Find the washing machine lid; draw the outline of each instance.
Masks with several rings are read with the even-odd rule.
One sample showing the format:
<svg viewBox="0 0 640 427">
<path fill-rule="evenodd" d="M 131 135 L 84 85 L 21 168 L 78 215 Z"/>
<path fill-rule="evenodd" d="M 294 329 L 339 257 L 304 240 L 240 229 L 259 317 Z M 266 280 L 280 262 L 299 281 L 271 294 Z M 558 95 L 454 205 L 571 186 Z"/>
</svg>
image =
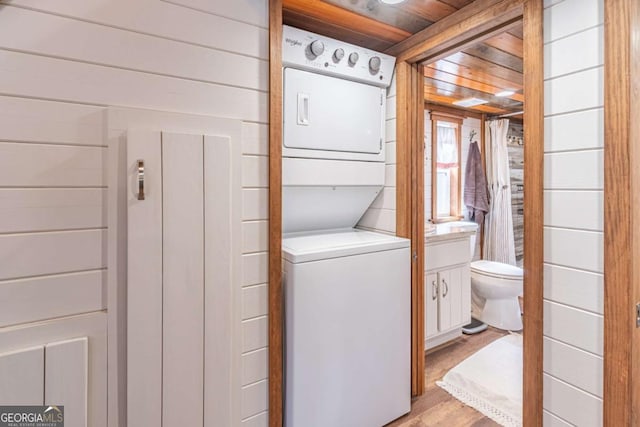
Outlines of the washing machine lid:
<svg viewBox="0 0 640 427">
<path fill-rule="evenodd" d="M 384 234 L 355 229 L 328 231 L 320 233 L 295 233 L 284 236 L 282 243 L 282 253 L 285 260 L 295 264 L 300 263 L 363 254 L 410 247 L 410 240 Z"/>
<path fill-rule="evenodd" d="M 518 278 L 523 278 L 523 270 L 519 267 L 503 263 L 484 260 L 479 261 L 475 261 L 471 263 L 471 270 L 485 275 L 497 277 Z"/>
</svg>

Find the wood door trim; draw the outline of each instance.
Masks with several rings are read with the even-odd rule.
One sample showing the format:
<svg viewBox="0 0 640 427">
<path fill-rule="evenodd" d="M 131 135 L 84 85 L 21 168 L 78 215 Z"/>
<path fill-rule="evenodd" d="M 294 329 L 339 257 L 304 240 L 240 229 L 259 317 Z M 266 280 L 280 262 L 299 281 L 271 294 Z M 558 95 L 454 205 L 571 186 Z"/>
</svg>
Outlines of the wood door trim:
<svg viewBox="0 0 640 427">
<path fill-rule="evenodd" d="M 543 12 L 543 0 L 526 0 L 523 13 L 524 89 L 525 98 L 524 111 L 524 137 L 527 142 L 524 148 L 524 224 L 524 274 L 523 285 L 524 289 L 523 344 L 523 423 L 524 427 L 535 426 L 542 426 L 543 419 L 543 273 L 544 195 L 543 191 L 544 161 L 544 123 Z"/>
<path fill-rule="evenodd" d="M 282 214 L 281 181 L 282 137 L 282 92 L 283 88 L 282 75 L 282 0 L 269 0 L 269 7 L 269 170 L 269 259 L 268 310 L 269 332 L 268 350 L 269 356 L 269 427 L 281 427 L 283 423 L 283 403 L 284 399 L 283 374 L 283 302 L 281 268 Z"/>
<path fill-rule="evenodd" d="M 472 3 L 388 49 L 386 53 L 397 57 L 398 62 L 416 63 L 428 59 L 435 60 L 444 57 L 450 53 L 462 50 L 472 44 L 491 38 L 519 25 L 519 21 L 522 15 L 524 0 L 477 0 Z"/>
<path fill-rule="evenodd" d="M 603 413 L 605 426 L 626 426 L 637 425 L 640 421 L 640 389 L 637 356 L 640 346 L 640 330 L 635 325 L 635 303 L 640 301 L 640 266 L 637 262 L 637 257 L 640 253 L 639 207 L 640 175 L 638 168 L 640 153 L 637 142 L 640 132 L 635 119 L 640 112 L 640 102 L 638 98 L 640 71 L 640 56 L 637 43 L 632 36 L 640 27 L 640 7 L 636 0 L 604 0 L 605 21 L 604 110 L 605 147 L 604 226 L 604 387 Z"/>
<path fill-rule="evenodd" d="M 524 283 L 525 301 L 523 420 L 525 426 L 541 426 L 543 410 L 542 397 L 542 355 L 543 331 L 542 327 L 543 269 L 543 209 L 543 172 L 544 149 L 543 136 L 544 111 L 543 104 L 543 14 L 542 0 L 510 1 L 479 0 L 447 18 L 442 29 L 434 25 L 390 50 L 399 57 L 398 70 L 407 70 L 413 63 L 436 59 L 460 49 L 462 45 L 494 35 L 522 18 L 525 32 L 524 54 L 525 68 L 524 79 L 526 83 L 525 136 L 528 142 L 525 147 L 525 185 L 527 189 L 525 208 L 525 250 L 526 254 Z M 409 98 L 410 94 L 401 93 L 401 89 L 407 87 L 408 72 L 397 72 L 398 96 L 397 122 L 398 126 L 397 142 L 398 150 L 406 150 L 405 144 L 416 143 L 418 135 L 411 135 L 408 119 L 413 114 L 408 104 L 400 102 Z M 404 199 L 405 190 L 397 199 L 397 218 L 404 219 L 413 207 L 411 200 Z M 412 174 L 401 164 L 407 160 L 398 152 L 397 184 L 401 188 Z M 412 302 L 412 323 L 423 319 L 424 301 Z M 418 371 L 416 363 L 412 363 L 412 385 L 418 384 L 418 379 L 413 376 L 424 374 Z M 424 225 L 424 211 L 422 211 L 413 227 Z M 422 270 L 414 280 L 422 283 L 425 277 Z M 418 343 L 412 343 L 412 351 L 424 338 L 412 336 Z M 415 395 L 422 394 L 423 388 L 413 389 Z M 424 175 L 416 187 L 424 186 Z M 411 234 L 422 241 L 423 236 Z M 407 224 L 402 224 L 403 232 Z"/>
</svg>

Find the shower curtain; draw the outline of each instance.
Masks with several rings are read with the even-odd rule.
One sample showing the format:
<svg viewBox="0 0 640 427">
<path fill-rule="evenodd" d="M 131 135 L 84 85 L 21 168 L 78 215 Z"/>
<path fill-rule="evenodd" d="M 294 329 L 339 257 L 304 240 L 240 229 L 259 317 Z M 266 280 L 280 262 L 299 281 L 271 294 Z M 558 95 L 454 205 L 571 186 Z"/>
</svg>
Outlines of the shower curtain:
<svg viewBox="0 0 640 427">
<path fill-rule="evenodd" d="M 490 200 L 489 211 L 485 220 L 484 259 L 514 265 L 516 264 L 512 211 L 509 163 L 507 144 L 507 136 L 509 125 L 509 119 L 487 121 L 485 127 L 487 183 L 489 188 Z"/>
</svg>

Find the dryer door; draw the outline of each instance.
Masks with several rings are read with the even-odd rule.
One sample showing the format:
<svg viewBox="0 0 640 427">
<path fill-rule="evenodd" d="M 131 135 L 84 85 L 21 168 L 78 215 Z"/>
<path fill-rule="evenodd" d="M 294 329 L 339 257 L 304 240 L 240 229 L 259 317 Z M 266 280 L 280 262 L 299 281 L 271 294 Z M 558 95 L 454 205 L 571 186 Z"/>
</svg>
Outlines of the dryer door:
<svg viewBox="0 0 640 427">
<path fill-rule="evenodd" d="M 300 157 L 384 161 L 384 128 L 385 90 L 377 87 L 291 68 L 285 68 L 284 73 L 284 122 L 283 155 L 290 157 Z"/>
</svg>

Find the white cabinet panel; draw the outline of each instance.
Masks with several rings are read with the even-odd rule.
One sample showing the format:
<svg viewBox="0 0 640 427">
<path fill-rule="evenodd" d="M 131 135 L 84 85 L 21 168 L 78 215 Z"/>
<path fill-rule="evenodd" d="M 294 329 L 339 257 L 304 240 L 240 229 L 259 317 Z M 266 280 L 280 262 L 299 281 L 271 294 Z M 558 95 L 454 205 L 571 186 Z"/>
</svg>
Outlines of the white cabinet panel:
<svg viewBox="0 0 640 427">
<path fill-rule="evenodd" d="M 234 163 L 232 159 L 232 151 L 231 138 L 205 135 L 203 140 L 204 164 L 204 298 L 204 426 L 233 425 L 236 414 L 233 409 L 235 393 L 240 387 L 237 372 L 241 369 L 240 350 L 234 346 L 239 334 L 239 322 L 240 316 L 237 309 L 241 296 L 237 288 L 237 277 L 231 267 L 235 260 L 234 248 L 240 245 L 233 241 L 239 239 L 240 227 L 235 227 L 232 212 L 234 202 L 233 183 Z"/>
<path fill-rule="evenodd" d="M 203 167 L 203 151 L 202 136 L 194 135 L 162 134 L 162 165 L 163 205 L 162 210 L 163 232 L 163 304 L 162 308 L 163 324 L 163 406 L 163 426 L 170 427 L 181 425 L 201 425 L 203 417 L 203 385 L 204 286 Z"/>
<path fill-rule="evenodd" d="M 240 420 L 240 301 L 240 221 L 231 214 L 239 211 L 241 172 L 239 147 L 234 147 L 229 137 L 142 131 L 129 131 L 128 136 L 129 185 L 127 205 L 128 227 L 128 424 L 176 426 L 181 425 L 205 426 L 234 425 Z M 145 200 L 138 200 L 137 158 L 145 161 Z"/>
<path fill-rule="evenodd" d="M 42 405 L 44 393 L 44 346 L 38 346 L 32 348 L 24 349 L 8 353 L 0 354 L 0 405 Z"/>
<path fill-rule="evenodd" d="M 129 179 L 127 197 L 129 230 L 127 234 L 128 260 L 127 350 L 127 390 L 129 397 L 129 404 L 127 408 L 127 417 L 129 425 L 162 425 L 162 276 L 162 184 L 160 132 L 140 132 L 130 131 L 127 136 L 128 165 L 134 176 L 137 160 L 143 160 L 145 164 L 145 200 L 138 200 L 136 196 L 138 192 L 137 179 Z"/>
<path fill-rule="evenodd" d="M 451 274 L 451 270 L 447 271 L 438 272 L 439 284 L 439 320 L 438 318 L 439 331 L 442 332 L 449 330 L 453 325 L 453 309 L 451 299 L 451 290 L 454 285 L 452 285 Z"/>
<path fill-rule="evenodd" d="M 74 427 L 82 427 L 87 426 L 88 413 L 87 409 L 88 391 L 88 337 L 47 344 L 46 346 L 45 369 L 45 384 L 44 405 L 65 405 L 65 426 Z"/>
<path fill-rule="evenodd" d="M 424 293 L 425 297 L 425 332 L 426 338 L 430 338 L 438 333 L 438 276 L 436 272 L 432 274 L 427 274 L 425 280 L 425 289 Z"/>
<path fill-rule="evenodd" d="M 461 327 L 471 322 L 471 292 L 470 275 L 469 236 L 461 238 L 459 237 L 430 243 L 425 246 L 425 271 L 426 269 L 424 296 L 425 300 L 425 345 L 428 350 L 456 338 L 461 334 Z"/>
</svg>

